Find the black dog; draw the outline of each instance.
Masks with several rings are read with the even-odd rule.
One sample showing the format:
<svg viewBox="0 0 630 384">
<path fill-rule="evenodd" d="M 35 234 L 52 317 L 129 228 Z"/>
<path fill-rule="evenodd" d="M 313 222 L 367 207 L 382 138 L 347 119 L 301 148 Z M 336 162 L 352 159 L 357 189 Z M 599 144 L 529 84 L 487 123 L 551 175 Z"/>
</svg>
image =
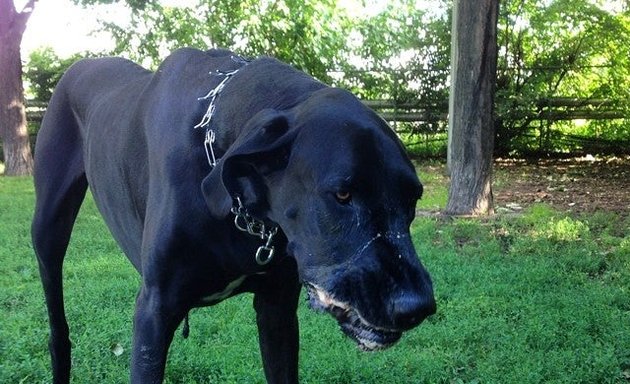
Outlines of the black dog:
<svg viewBox="0 0 630 384">
<path fill-rule="evenodd" d="M 205 52 L 184 48 L 174 52 L 154 74 L 129 61 L 116 58 L 88 59 L 75 63 L 62 78 L 50 102 L 37 140 L 35 185 L 37 197 L 32 233 L 45 293 L 51 329 L 51 349 L 54 383 L 68 383 L 70 368 L 70 344 L 62 293 L 62 265 L 74 221 L 88 186 L 110 230 L 143 279 L 135 309 L 131 372 L 131 383 L 161 383 L 168 351 L 175 330 L 192 308 L 211 305 L 241 292 L 253 292 L 265 375 L 269 383 L 297 383 L 298 331 L 296 312 L 301 283 L 306 286 L 312 307 L 332 313 L 345 333 L 367 351 L 386 348 L 436 310 L 431 281 L 413 249 L 409 228 L 422 187 L 399 141 L 387 124 L 348 92 L 329 87 L 271 57 L 247 61 L 221 50 Z"/>
</svg>

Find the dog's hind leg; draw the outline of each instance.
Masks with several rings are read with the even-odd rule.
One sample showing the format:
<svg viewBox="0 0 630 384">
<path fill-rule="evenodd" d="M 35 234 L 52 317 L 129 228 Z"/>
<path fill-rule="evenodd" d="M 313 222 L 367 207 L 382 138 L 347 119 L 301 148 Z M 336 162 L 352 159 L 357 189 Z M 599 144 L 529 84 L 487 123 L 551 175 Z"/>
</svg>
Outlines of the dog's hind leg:
<svg viewBox="0 0 630 384">
<path fill-rule="evenodd" d="M 76 122 L 68 105 L 63 100 L 63 95 L 57 95 L 51 101 L 50 106 L 39 133 L 35 153 L 35 174 L 34 179 L 36 195 L 36 204 L 32 227 L 32 241 L 37 258 L 47 306 L 51 332 L 49 345 L 52 361 L 53 383 L 68 383 L 70 372 L 70 348 L 69 331 L 65 315 L 62 282 L 62 269 L 63 261 L 70 238 L 72 228 L 87 189 L 81 144 L 81 136 Z"/>
</svg>

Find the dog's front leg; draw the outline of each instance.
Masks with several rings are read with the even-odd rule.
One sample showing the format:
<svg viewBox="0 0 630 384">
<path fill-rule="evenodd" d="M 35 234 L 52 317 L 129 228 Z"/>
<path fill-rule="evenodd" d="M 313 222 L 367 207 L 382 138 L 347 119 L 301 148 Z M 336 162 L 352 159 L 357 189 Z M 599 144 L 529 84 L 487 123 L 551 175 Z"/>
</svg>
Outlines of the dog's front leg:
<svg viewBox="0 0 630 384">
<path fill-rule="evenodd" d="M 131 362 L 131 384 L 158 384 L 163 382 L 167 353 L 175 331 L 184 316 L 184 312 L 173 306 L 167 299 L 167 295 L 157 289 L 150 289 L 144 286 L 137 297 L 134 320 L 133 343 Z"/>
<path fill-rule="evenodd" d="M 298 367 L 299 335 L 297 315 L 297 307 L 300 289 L 298 283 L 286 287 L 282 290 L 265 290 L 256 292 L 254 299 L 254 305 L 257 315 L 257 323 L 259 335 L 259 341 L 266 379 L 269 384 L 293 384 L 298 383 Z"/>
</svg>

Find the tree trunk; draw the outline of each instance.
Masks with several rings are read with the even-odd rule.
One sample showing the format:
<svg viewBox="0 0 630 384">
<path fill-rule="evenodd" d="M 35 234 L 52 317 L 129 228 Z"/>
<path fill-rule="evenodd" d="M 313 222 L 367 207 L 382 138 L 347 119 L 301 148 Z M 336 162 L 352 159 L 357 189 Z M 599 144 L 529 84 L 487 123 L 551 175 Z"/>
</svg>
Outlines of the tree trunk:
<svg viewBox="0 0 630 384">
<path fill-rule="evenodd" d="M 497 30 L 498 0 L 455 0 L 454 5 L 453 35 L 450 106 L 449 149 L 448 159 L 451 182 L 445 213 L 451 215 L 480 215 L 493 213 L 492 180 L 492 157 L 494 141 L 493 109 L 497 59 Z"/>
<path fill-rule="evenodd" d="M 24 101 L 24 91 L 22 83 L 22 67 L 20 47 L 27 20 L 31 13 L 34 1 L 28 3 L 23 12 L 17 13 L 13 4 L 12 0 L 0 0 L 0 138 L 3 143 L 3 147 L 5 167 L 5 175 L 28 175 L 32 173 L 33 163 L 27 129 Z"/>
</svg>

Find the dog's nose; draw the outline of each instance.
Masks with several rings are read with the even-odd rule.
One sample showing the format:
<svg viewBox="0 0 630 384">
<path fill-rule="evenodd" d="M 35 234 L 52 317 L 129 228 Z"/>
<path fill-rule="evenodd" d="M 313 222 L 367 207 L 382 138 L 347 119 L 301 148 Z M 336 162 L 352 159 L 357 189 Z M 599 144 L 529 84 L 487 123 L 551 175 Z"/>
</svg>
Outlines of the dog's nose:
<svg viewBox="0 0 630 384">
<path fill-rule="evenodd" d="M 400 296 L 393 304 L 393 311 L 392 316 L 395 327 L 400 330 L 408 330 L 420 324 L 425 319 L 436 312 L 436 304 L 432 294 L 426 295 L 412 295 Z"/>
</svg>

